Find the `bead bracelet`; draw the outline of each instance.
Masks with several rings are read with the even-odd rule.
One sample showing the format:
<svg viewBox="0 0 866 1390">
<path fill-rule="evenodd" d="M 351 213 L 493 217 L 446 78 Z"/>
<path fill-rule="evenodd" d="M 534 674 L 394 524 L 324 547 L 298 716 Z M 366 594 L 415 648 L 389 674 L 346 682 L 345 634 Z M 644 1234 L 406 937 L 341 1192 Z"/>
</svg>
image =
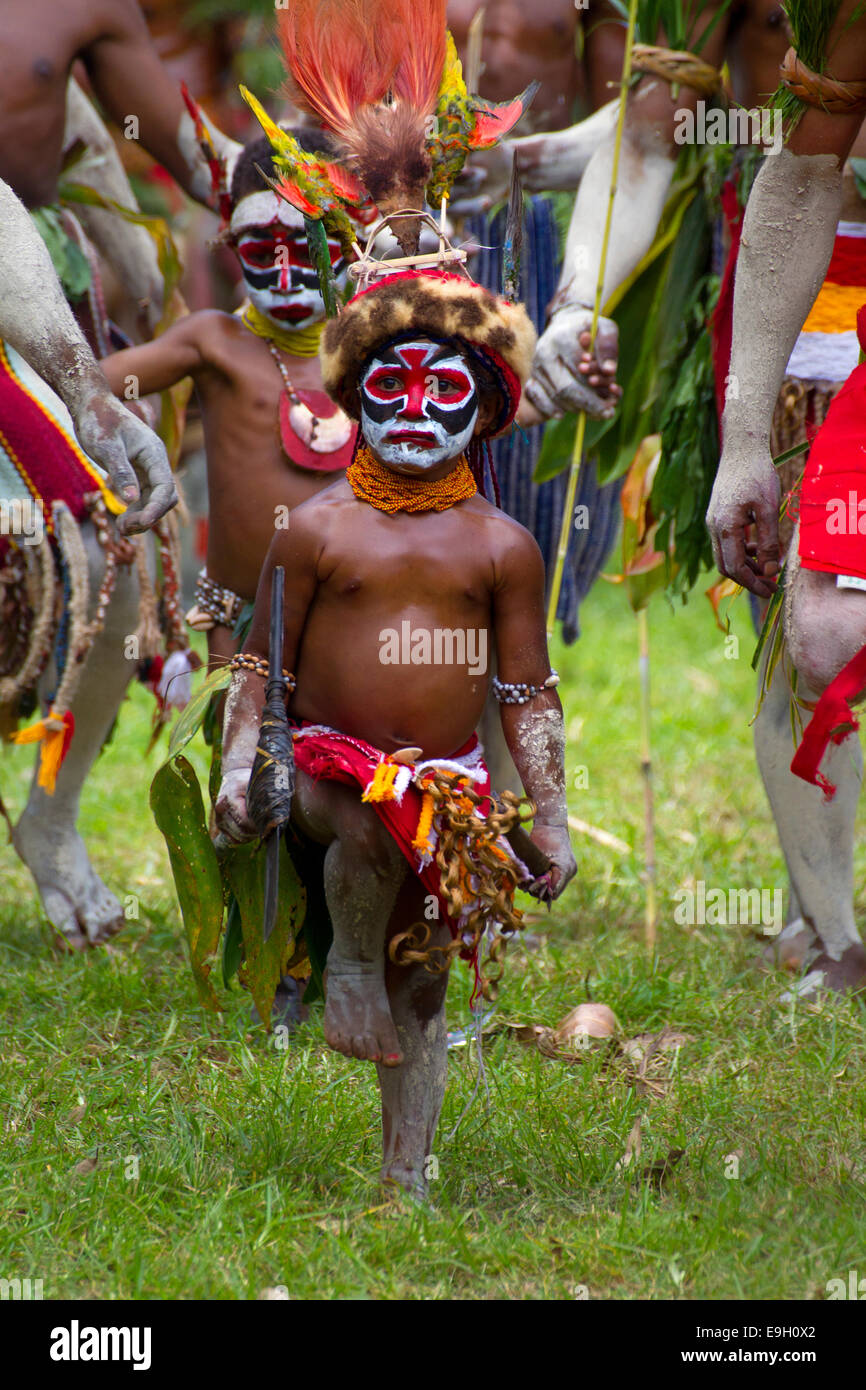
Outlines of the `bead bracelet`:
<svg viewBox="0 0 866 1390">
<path fill-rule="evenodd" d="M 230 669 L 235 672 L 240 671 L 252 672 L 267 680 L 269 674 L 269 662 L 263 658 L 244 653 L 236 653 L 229 662 Z M 296 687 L 296 680 L 292 673 L 283 668 L 283 676 L 292 692 Z"/>
<path fill-rule="evenodd" d="M 552 671 L 550 675 L 542 685 L 533 685 L 526 683 L 512 683 L 500 681 L 497 677 L 493 678 L 493 692 L 496 698 L 500 703 L 513 704 L 524 704 L 545 690 L 554 688 L 559 684 L 560 676 L 556 671 Z"/>
</svg>

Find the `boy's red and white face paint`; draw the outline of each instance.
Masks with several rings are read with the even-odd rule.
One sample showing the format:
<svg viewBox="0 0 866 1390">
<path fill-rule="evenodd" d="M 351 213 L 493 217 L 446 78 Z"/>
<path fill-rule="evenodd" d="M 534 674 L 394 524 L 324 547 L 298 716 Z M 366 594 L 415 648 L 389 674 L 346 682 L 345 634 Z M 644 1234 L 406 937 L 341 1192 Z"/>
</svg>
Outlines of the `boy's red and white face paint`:
<svg viewBox="0 0 866 1390">
<path fill-rule="evenodd" d="M 476 382 L 462 354 L 454 346 L 421 338 L 384 347 L 369 363 L 359 383 L 361 406 L 361 427 L 366 442 L 380 460 L 398 471 L 421 474 L 464 452 L 472 438 L 478 416 L 479 400 Z"/>
<path fill-rule="evenodd" d="M 261 313 L 285 330 L 305 328 L 324 319 L 325 311 L 317 274 L 311 262 L 303 218 L 300 213 L 271 191 L 252 193 L 239 201 L 234 210 L 230 224 L 232 242 L 238 256 L 250 300 Z M 328 239 L 328 247 L 338 291 L 345 288 L 347 267 L 339 241 Z"/>
</svg>

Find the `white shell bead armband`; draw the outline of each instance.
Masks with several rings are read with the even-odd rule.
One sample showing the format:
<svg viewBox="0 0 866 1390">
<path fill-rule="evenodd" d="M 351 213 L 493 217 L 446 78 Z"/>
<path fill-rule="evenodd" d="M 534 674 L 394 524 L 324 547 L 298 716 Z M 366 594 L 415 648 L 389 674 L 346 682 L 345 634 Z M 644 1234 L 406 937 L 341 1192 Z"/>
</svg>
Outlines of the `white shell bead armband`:
<svg viewBox="0 0 866 1390">
<path fill-rule="evenodd" d="M 493 692 L 496 698 L 500 703 L 511 704 L 524 704 L 546 690 L 556 687 L 560 681 L 560 675 L 554 670 L 546 680 L 540 685 L 533 685 L 526 683 L 514 683 L 504 682 L 495 677 L 493 679 Z"/>
</svg>

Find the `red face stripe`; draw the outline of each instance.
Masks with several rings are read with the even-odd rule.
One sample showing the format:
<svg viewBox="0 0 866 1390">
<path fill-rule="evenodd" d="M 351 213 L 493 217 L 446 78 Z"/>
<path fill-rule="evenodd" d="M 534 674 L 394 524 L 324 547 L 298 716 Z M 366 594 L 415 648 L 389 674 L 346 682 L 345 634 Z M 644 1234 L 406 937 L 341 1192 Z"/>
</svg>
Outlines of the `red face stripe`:
<svg viewBox="0 0 866 1390">
<path fill-rule="evenodd" d="M 400 413 L 409 418 L 423 418 L 426 414 L 426 404 L 430 402 L 449 407 L 461 407 L 467 402 L 475 389 L 473 379 L 468 371 L 460 367 L 442 367 L 429 365 L 435 349 L 429 348 L 396 348 L 396 354 L 406 366 L 383 365 L 369 375 L 364 384 L 364 389 L 371 399 L 383 405 L 405 403 Z"/>
<path fill-rule="evenodd" d="M 267 270 L 277 267 L 277 250 L 281 247 L 286 249 L 280 256 L 280 268 L 312 269 L 307 237 L 277 223 L 270 229 L 257 228 L 241 234 L 237 249 L 238 256 L 255 270 Z M 328 239 L 328 247 L 332 265 L 336 265 L 343 256 L 339 242 Z"/>
</svg>

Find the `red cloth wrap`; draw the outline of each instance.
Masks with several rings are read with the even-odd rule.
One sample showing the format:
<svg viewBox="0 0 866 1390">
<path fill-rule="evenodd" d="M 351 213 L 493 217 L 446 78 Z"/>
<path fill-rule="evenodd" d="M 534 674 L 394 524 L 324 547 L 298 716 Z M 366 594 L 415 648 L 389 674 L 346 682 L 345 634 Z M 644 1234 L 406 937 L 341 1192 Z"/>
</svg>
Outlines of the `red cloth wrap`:
<svg viewBox="0 0 866 1390">
<path fill-rule="evenodd" d="M 812 445 L 801 492 L 799 554 L 804 568 L 835 574 L 866 575 L 866 363 L 855 368 L 831 405 L 825 421 Z M 850 705 L 866 688 L 866 645 L 842 669 L 821 696 L 791 764 L 792 773 L 822 788 L 828 801 L 837 790 L 820 771 L 820 763 L 830 742 L 839 744 L 860 725 Z M 866 313 L 862 307 L 857 318 L 858 337 L 862 347 L 866 338 Z"/>
<path fill-rule="evenodd" d="M 807 782 L 821 787 L 828 802 L 835 794 L 836 788 L 820 771 L 819 766 L 829 743 L 840 744 L 848 735 L 859 728 L 859 722 L 849 705 L 866 687 L 866 647 L 862 647 L 822 693 L 791 764 L 791 771 Z"/>
<path fill-rule="evenodd" d="M 804 568 L 835 574 L 848 574 L 866 578 L 866 363 L 855 368 L 831 404 L 824 422 L 812 444 L 801 490 L 799 555 Z M 862 307 L 857 316 L 858 337 L 862 348 L 866 334 L 866 318 Z"/>
<path fill-rule="evenodd" d="M 362 740 L 331 729 L 297 736 L 294 741 L 294 757 L 296 766 L 316 781 L 323 778 L 357 786 L 362 792 L 372 780 L 377 766 L 384 758 L 383 751 Z M 447 922 L 453 939 L 457 933 L 457 925 L 448 913 L 446 901 L 439 894 L 440 873 L 435 859 L 422 867 L 413 845 L 422 806 L 422 794 L 411 782 L 400 800 L 374 801 L 367 803 L 378 815 L 409 864 L 431 894 L 436 896 L 443 919 Z M 472 782 L 473 790 L 484 797 L 490 793 L 489 773 L 483 762 L 474 770 L 483 773 L 483 779 Z M 449 758 L 462 758 L 479 745 L 475 734 Z M 299 725 L 302 730 L 311 726 L 303 722 Z"/>
</svg>

